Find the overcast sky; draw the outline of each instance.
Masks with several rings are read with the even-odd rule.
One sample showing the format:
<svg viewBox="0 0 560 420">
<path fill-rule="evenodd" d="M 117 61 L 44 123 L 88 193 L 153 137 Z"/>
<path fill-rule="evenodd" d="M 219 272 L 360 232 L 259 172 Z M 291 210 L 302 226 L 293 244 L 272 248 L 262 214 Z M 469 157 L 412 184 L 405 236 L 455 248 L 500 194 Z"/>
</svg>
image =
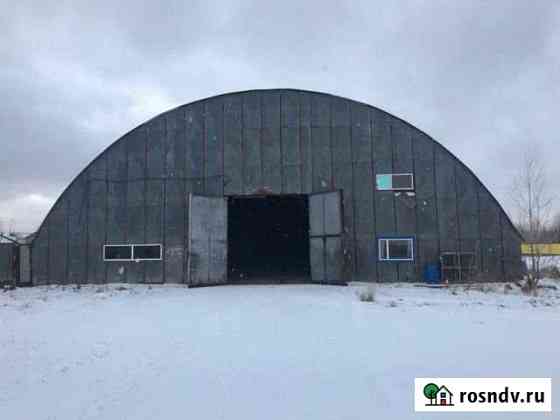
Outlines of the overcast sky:
<svg viewBox="0 0 560 420">
<path fill-rule="evenodd" d="M 48 1 L 5 1 L 0 17 L 0 219 L 17 230 L 30 231 L 36 229 L 59 194 L 87 163 L 117 138 L 140 123 L 172 107 L 217 94 L 245 89 L 286 87 L 316 90 L 340 95 L 381 107 L 421 128 L 452 151 L 480 177 L 506 208 L 511 208 L 506 195 L 527 142 L 542 150 L 553 186 L 560 190 L 560 133 L 560 2 L 556 1 L 340 1 L 188 1 L 145 3 L 127 0 L 106 2 Z"/>
</svg>

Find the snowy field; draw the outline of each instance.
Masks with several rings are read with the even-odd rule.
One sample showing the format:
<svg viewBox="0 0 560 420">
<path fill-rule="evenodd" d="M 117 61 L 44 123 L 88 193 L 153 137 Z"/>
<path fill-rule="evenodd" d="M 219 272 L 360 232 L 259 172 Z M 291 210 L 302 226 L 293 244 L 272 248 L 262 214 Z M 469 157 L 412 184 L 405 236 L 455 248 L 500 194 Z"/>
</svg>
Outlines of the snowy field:
<svg viewBox="0 0 560 420">
<path fill-rule="evenodd" d="M 290 419 L 517 419 L 560 418 L 560 283 L 557 289 L 545 289 L 535 298 L 504 290 L 504 285 L 493 286 L 494 290 L 434 289 L 404 285 L 378 285 L 375 303 L 360 302 L 356 295 L 365 285 L 345 287 L 302 285 L 276 286 L 229 286 L 193 289 L 175 286 L 116 285 L 84 288 L 42 287 L 0 292 L 0 416 L 1 420 L 86 419 L 235 419 L 245 420 Z M 547 413 L 413 413 L 413 385 L 414 377 L 553 377 L 553 413 Z"/>
</svg>

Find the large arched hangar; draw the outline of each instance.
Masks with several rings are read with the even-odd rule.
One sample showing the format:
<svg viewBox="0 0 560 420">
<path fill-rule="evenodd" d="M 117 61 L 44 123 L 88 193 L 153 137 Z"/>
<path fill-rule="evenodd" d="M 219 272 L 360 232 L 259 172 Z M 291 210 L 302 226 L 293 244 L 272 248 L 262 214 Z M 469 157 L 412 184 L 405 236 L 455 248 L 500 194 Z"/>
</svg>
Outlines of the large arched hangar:
<svg viewBox="0 0 560 420">
<path fill-rule="evenodd" d="M 465 165 L 443 146 L 412 125 L 377 108 L 330 94 L 288 89 L 277 89 L 230 93 L 190 103 L 164 113 L 139 126 L 113 143 L 81 172 L 59 198 L 38 230 L 32 245 L 32 284 L 125 282 L 215 284 L 234 282 L 289 281 L 340 282 L 351 280 L 389 282 L 422 280 L 426 268 L 443 261 L 451 270 L 443 274 L 455 282 L 467 279 L 506 280 L 520 276 L 520 235 L 494 197 Z"/>
</svg>

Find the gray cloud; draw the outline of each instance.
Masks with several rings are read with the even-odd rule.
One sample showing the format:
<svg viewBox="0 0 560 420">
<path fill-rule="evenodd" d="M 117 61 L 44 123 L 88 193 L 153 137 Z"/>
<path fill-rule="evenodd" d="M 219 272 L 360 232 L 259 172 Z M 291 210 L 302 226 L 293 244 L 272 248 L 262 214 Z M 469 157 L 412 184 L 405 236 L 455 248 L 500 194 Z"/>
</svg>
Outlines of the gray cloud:
<svg viewBox="0 0 560 420">
<path fill-rule="evenodd" d="M 439 140 L 475 171 L 506 207 L 509 178 L 514 174 L 519 157 L 528 142 L 542 146 L 552 179 L 560 179 L 554 156 L 560 151 L 555 119 L 560 100 L 560 7 L 556 1 L 499 1 L 485 2 L 411 1 L 404 2 L 340 1 L 274 2 L 252 1 L 188 1 L 142 3 L 125 1 L 117 2 L 23 2 L 2 8 L 13 12 L 0 18 L 4 34 L 0 41 L 0 120 L 1 134 L 0 220 L 14 219 L 18 230 L 36 229 L 51 203 L 74 176 L 101 150 L 137 124 L 171 107 L 214 94 L 251 88 L 290 87 L 324 91 L 370 103 L 409 121 Z"/>
</svg>

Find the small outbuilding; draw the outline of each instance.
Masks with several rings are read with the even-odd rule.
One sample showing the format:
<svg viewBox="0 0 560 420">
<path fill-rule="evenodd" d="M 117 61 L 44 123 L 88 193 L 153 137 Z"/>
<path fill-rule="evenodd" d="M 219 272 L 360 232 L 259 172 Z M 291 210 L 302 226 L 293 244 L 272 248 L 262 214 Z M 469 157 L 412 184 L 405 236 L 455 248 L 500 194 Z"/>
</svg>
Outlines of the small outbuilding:
<svg viewBox="0 0 560 420">
<path fill-rule="evenodd" d="M 31 244 L 31 281 L 33 285 L 79 283 L 129 282 L 134 283 L 184 283 L 192 286 L 233 283 L 310 281 L 324 283 L 341 283 L 352 280 L 374 282 L 421 281 L 426 265 L 438 265 L 442 255 L 452 255 L 458 270 L 449 280 L 465 280 L 460 273 L 468 273 L 468 279 L 503 280 L 518 278 L 521 267 L 520 245 L 521 236 L 497 201 L 475 175 L 448 150 L 425 133 L 406 122 L 375 107 L 329 94 L 289 89 L 275 89 L 231 93 L 204 99 L 172 109 L 131 130 L 101 153 L 69 184 L 41 225 Z M 468 261 L 469 267 L 463 270 L 461 260 Z"/>
</svg>

